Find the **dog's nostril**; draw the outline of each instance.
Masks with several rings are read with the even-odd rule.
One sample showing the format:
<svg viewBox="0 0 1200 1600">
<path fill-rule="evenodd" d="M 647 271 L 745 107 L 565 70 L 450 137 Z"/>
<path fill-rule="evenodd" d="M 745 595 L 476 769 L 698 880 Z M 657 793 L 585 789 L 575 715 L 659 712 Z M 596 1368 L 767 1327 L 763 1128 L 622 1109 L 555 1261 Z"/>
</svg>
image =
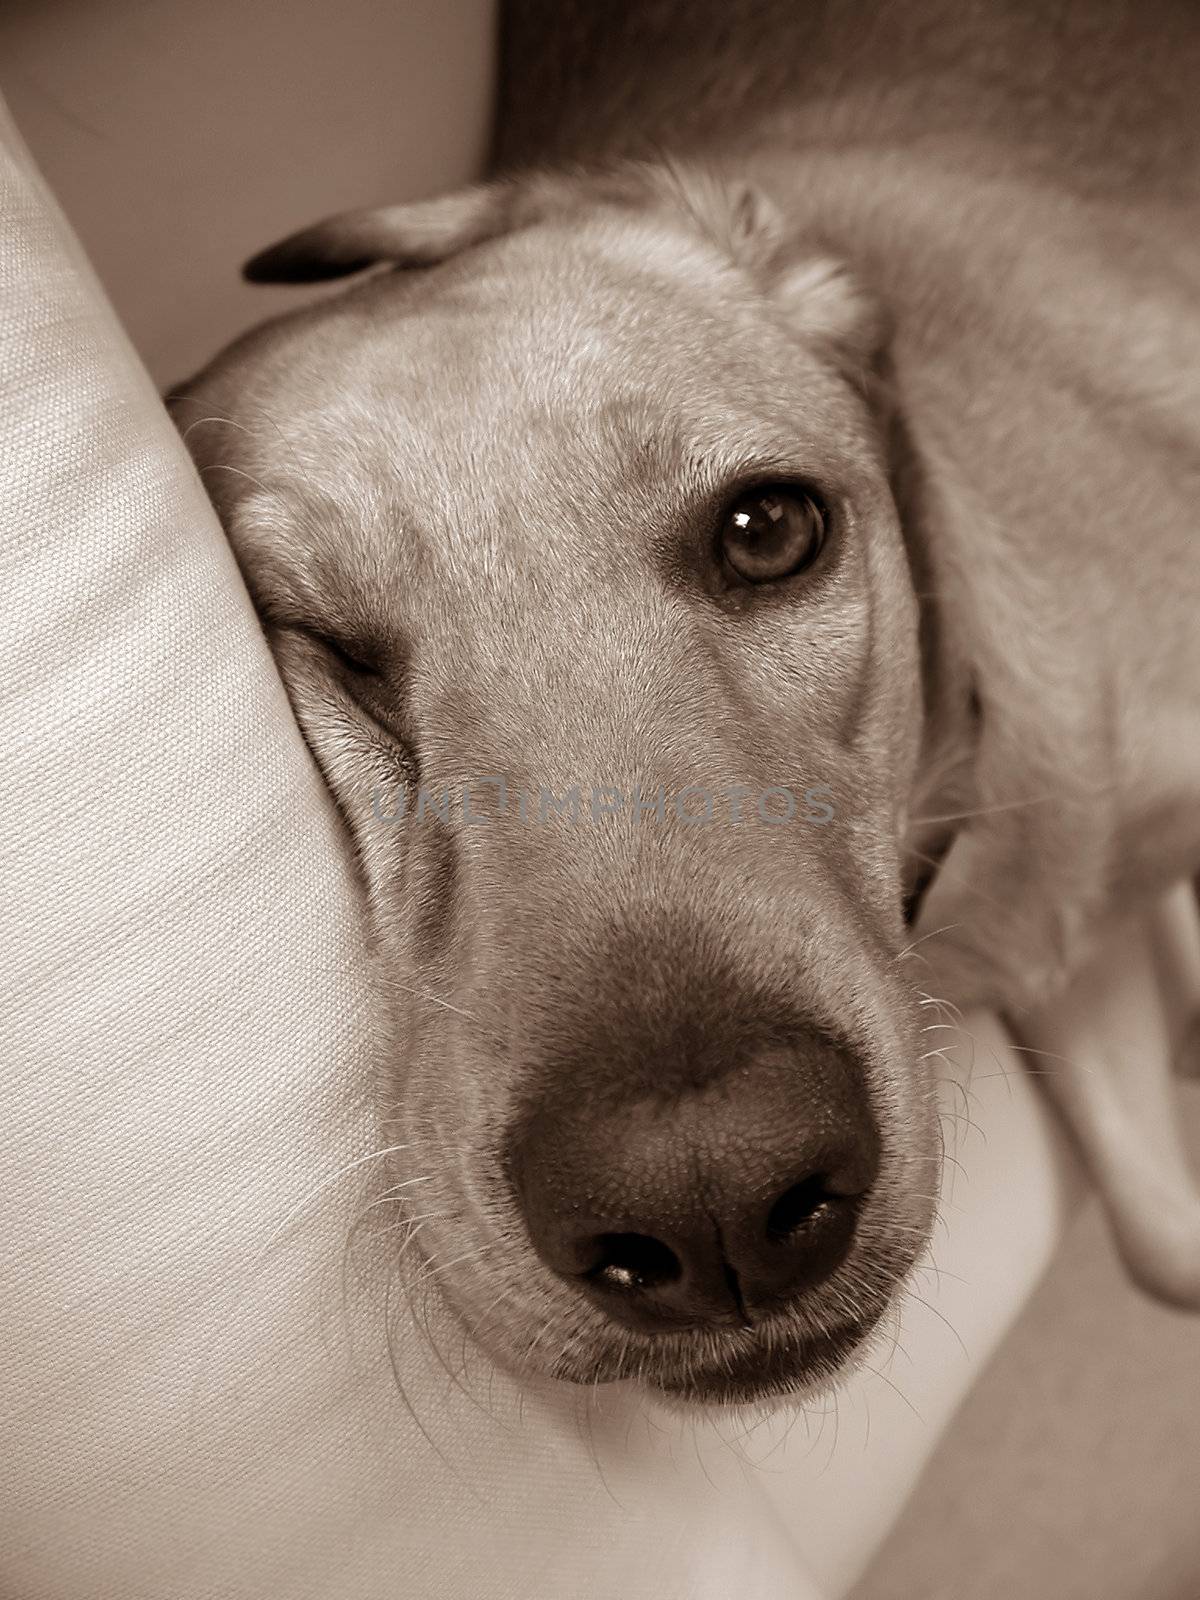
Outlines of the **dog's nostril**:
<svg viewBox="0 0 1200 1600">
<path fill-rule="evenodd" d="M 635 1233 L 608 1233 L 597 1236 L 596 1243 L 597 1261 L 583 1276 L 598 1287 L 623 1292 L 640 1289 L 656 1289 L 678 1280 L 682 1274 L 682 1266 L 676 1254 L 666 1245 L 651 1236 Z"/>
<path fill-rule="evenodd" d="M 577 1088 L 549 1097 L 515 1130 L 509 1158 L 512 1181 L 537 1255 L 559 1278 L 569 1280 L 610 1322 L 648 1333 L 749 1326 L 798 1303 L 837 1273 L 852 1251 L 861 1214 L 879 1169 L 880 1142 L 861 1076 L 852 1059 L 811 1043 L 803 1051 L 779 1048 L 748 1055 L 733 1078 L 675 1095 L 664 1105 L 637 1093 L 596 1104 Z"/>
<path fill-rule="evenodd" d="M 784 1242 L 805 1224 L 813 1220 L 822 1209 L 834 1198 L 829 1188 L 825 1174 L 816 1174 L 793 1185 L 776 1200 L 768 1215 L 766 1225 L 767 1238 L 774 1242 Z"/>
</svg>

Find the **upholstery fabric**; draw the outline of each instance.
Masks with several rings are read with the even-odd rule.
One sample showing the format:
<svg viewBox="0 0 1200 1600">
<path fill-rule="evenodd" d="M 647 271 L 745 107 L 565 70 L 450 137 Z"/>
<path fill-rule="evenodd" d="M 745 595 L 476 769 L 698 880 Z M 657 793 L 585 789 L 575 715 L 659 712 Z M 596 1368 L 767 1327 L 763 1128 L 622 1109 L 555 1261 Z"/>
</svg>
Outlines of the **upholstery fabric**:
<svg viewBox="0 0 1200 1600">
<path fill-rule="evenodd" d="M 30 1600 L 262 1600 L 386 1600 L 792 1600 L 844 1591 L 886 1529 L 938 1434 L 1047 1261 L 1071 1181 L 1060 1142 L 994 1023 L 977 1018 L 971 1129 L 947 1134 L 964 1171 L 951 1184 L 935 1261 L 905 1309 L 897 1353 L 825 1407 L 760 1424 L 679 1421 L 616 1387 L 591 1400 L 552 1385 L 517 1388 L 474 1356 L 456 1385 L 398 1306 L 386 1235 L 347 1234 L 365 1206 L 377 1143 L 368 1091 L 372 1048 L 357 890 L 334 812 L 298 733 L 235 565 L 185 453 L 62 218 L 10 126 L 0 132 L 0 786 L 0 958 L 0 1592 Z"/>
</svg>

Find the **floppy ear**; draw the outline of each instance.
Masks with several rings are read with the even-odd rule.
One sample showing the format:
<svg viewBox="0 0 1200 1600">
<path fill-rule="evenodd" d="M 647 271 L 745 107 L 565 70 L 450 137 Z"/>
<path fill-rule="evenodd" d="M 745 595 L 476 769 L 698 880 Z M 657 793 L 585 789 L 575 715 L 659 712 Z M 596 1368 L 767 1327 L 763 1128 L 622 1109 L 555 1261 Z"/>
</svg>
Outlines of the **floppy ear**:
<svg viewBox="0 0 1200 1600">
<path fill-rule="evenodd" d="M 882 309 L 844 261 L 805 249 L 802 242 L 790 237 L 786 221 L 771 198 L 753 184 L 741 184 L 727 194 L 723 242 L 733 258 L 758 279 L 798 333 L 823 343 L 844 362 L 857 366 L 871 362 L 886 343 L 888 329 Z"/>
<path fill-rule="evenodd" d="M 853 378 L 862 375 L 885 345 L 888 331 L 881 309 L 844 263 L 810 248 L 792 236 L 785 219 L 770 196 L 753 183 L 731 180 L 700 165 L 666 162 L 639 171 L 650 192 L 684 213 L 700 233 L 753 278 L 779 307 L 797 333 L 824 346 Z"/>
<path fill-rule="evenodd" d="M 781 217 L 773 202 L 756 185 L 719 174 L 702 165 L 666 160 L 652 164 L 634 163 L 627 170 L 633 179 L 635 196 L 664 200 L 675 212 L 681 212 L 702 236 L 718 248 L 732 261 L 757 278 L 770 268 L 780 248 L 785 231 Z"/>
<path fill-rule="evenodd" d="M 516 188 L 508 183 L 472 186 L 441 197 L 404 205 L 352 211 L 336 215 L 291 235 L 251 258 L 243 268 L 243 276 L 252 283 L 307 283 L 339 278 L 385 262 L 404 267 L 431 266 L 459 252 L 509 230 L 516 223 Z"/>
<path fill-rule="evenodd" d="M 862 376 L 875 364 L 888 340 L 888 325 L 882 308 L 844 262 L 821 256 L 801 260 L 785 267 L 768 289 L 772 299 L 779 305 L 797 332 L 827 347 L 850 376 Z"/>
</svg>

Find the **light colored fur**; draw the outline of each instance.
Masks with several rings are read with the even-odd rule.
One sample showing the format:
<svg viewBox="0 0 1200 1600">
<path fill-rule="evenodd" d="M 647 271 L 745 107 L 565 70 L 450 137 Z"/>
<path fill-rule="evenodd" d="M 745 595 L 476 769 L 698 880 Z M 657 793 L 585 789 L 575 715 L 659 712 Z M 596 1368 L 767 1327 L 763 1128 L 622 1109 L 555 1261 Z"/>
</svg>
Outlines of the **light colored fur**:
<svg viewBox="0 0 1200 1600">
<path fill-rule="evenodd" d="M 921 138 L 890 97 L 871 137 L 869 72 L 825 87 L 825 122 L 776 64 L 801 42 L 780 9 L 758 7 L 760 67 L 737 57 L 736 123 L 708 66 L 680 39 L 663 89 L 621 47 L 623 6 L 597 46 L 587 9 L 566 7 L 548 59 L 513 35 L 501 175 L 491 188 L 322 224 L 258 258 L 261 277 L 334 276 L 377 259 L 427 271 L 386 272 L 252 334 L 216 361 L 176 404 L 275 645 L 298 715 L 358 845 L 394 1031 L 392 1126 L 435 1195 L 421 1247 L 442 1261 L 451 1298 L 486 1313 L 489 1348 L 572 1378 L 633 1374 L 694 1395 L 741 1398 L 825 1376 L 818 1341 L 853 1309 L 865 1327 L 880 1317 L 929 1234 L 938 1154 L 924 987 L 1024 1014 L 1068 981 L 1110 909 L 1200 864 L 1196 511 L 1200 452 L 1200 273 L 1183 192 L 1165 195 L 1098 160 L 1046 165 L 1055 112 L 1043 106 L 1034 160 L 981 89 L 976 127 L 965 104 L 950 142 Z M 568 1034 L 574 1044 L 713 975 L 769 1007 L 785 993 L 862 1053 L 885 1151 L 850 1260 L 799 1309 L 752 1332 L 650 1338 L 617 1331 L 534 1259 L 503 1172 L 503 1134 Z M 494 774 L 516 787 L 829 784 L 832 827 L 656 827 L 623 815 L 609 826 L 381 824 L 371 799 L 380 784 L 437 789 Z M 759 592 L 721 588 L 712 566 L 713 519 L 735 484 L 783 477 L 816 483 L 836 510 L 837 559 L 823 579 Z M 522 132 L 519 84 L 540 70 L 563 88 L 557 149 L 539 110 Z M 608 951 L 617 934 L 643 948 L 641 992 L 612 992 Z M 925 858 L 942 863 L 922 906 L 918 961 L 902 902 Z M 320 641 L 330 635 L 382 667 L 375 679 L 349 676 Z M 796 1370 L 760 1384 L 733 1374 L 791 1349 Z M 678 110 L 692 94 L 714 108 L 706 129 Z M 658 154 L 627 162 L 636 134 Z"/>
</svg>

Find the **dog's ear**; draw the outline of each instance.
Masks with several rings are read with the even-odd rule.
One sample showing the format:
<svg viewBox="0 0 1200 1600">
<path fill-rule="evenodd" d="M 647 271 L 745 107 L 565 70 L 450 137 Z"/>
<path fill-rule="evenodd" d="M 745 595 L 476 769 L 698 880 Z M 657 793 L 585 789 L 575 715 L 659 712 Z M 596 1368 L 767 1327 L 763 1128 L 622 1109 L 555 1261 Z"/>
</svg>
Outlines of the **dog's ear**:
<svg viewBox="0 0 1200 1600">
<path fill-rule="evenodd" d="M 403 267 L 428 267 L 517 226 L 517 189 L 509 183 L 472 186 L 443 196 L 403 205 L 341 213 L 293 234 L 256 255 L 243 266 L 243 276 L 252 283 L 310 283 L 343 277 L 384 262 Z"/>
<path fill-rule="evenodd" d="M 843 262 L 806 247 L 793 236 L 773 199 L 753 183 L 729 180 L 702 167 L 681 163 L 664 163 L 641 171 L 652 192 L 684 212 L 696 229 L 761 286 L 797 333 L 826 347 L 839 363 L 855 375 L 870 367 L 888 340 L 888 327 L 879 305 Z"/>
<path fill-rule="evenodd" d="M 769 270 L 781 248 L 785 232 L 779 211 L 763 191 L 751 183 L 728 179 L 700 165 L 669 161 L 652 164 L 634 163 L 624 170 L 632 198 L 664 201 L 710 243 L 717 246 L 731 261 L 757 278 Z"/>
<path fill-rule="evenodd" d="M 769 294 L 799 334 L 825 346 L 849 375 L 863 375 L 876 368 L 888 341 L 889 330 L 884 310 L 845 264 L 835 259 L 819 256 L 802 259 L 785 266 L 768 286 Z"/>
<path fill-rule="evenodd" d="M 825 344 L 844 362 L 857 367 L 872 362 L 886 343 L 889 331 L 881 307 L 843 261 L 807 250 L 792 237 L 774 201 L 754 185 L 742 183 L 727 196 L 723 242 L 734 260 L 756 277 L 799 334 Z"/>
</svg>

